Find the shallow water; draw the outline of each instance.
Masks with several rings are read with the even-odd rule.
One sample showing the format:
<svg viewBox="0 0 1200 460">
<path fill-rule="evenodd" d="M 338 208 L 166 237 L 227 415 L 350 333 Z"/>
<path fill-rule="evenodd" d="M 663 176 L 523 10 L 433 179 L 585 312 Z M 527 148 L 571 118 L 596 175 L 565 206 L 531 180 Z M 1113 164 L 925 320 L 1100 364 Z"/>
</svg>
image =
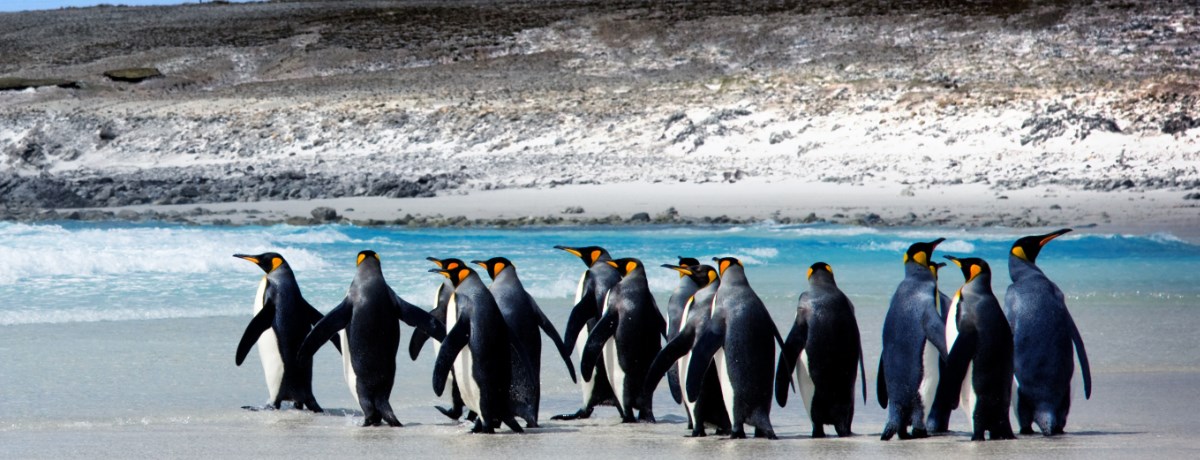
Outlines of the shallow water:
<svg viewBox="0 0 1200 460">
<path fill-rule="evenodd" d="M 1200 382 L 1200 311 L 1200 247 L 1167 236 L 1068 235 L 1047 245 L 1038 262 L 1063 289 L 1087 345 L 1095 379 L 1092 400 L 1076 399 L 1066 437 L 978 445 L 963 433 L 919 442 L 878 442 L 885 414 L 874 401 L 874 366 L 879 354 L 879 332 L 889 296 L 901 278 L 900 255 L 910 242 L 947 236 L 938 253 L 984 257 L 994 263 L 996 293 L 1008 285 L 1004 258 L 1015 234 L 933 229 L 880 230 L 826 226 L 719 228 L 479 230 L 401 230 L 334 226 L 246 228 L 76 224 L 47 225 L 0 224 L 0 355 L 0 430 L 8 454 L 17 458 L 67 456 L 244 456 L 446 454 L 462 456 L 488 452 L 539 457 L 578 457 L 580 447 L 602 450 L 604 456 L 651 454 L 671 458 L 701 454 L 734 457 L 803 453 L 870 456 L 1031 455 L 1062 457 L 1131 456 L 1152 452 L 1169 456 L 1195 455 L 1200 445 L 1190 439 L 1191 424 L 1200 408 L 1195 389 Z M 543 428 L 526 436 L 469 436 L 430 407 L 441 402 L 430 390 L 431 352 L 412 362 L 402 355 L 392 400 L 405 429 L 358 428 L 361 419 L 345 385 L 336 352 L 324 348 L 317 354 L 313 388 L 320 403 L 336 415 L 315 416 L 295 411 L 247 412 L 238 408 L 267 398 L 255 352 L 241 368 L 232 364 L 235 345 L 250 317 L 250 301 L 262 272 L 230 254 L 277 250 L 290 260 L 307 299 L 324 311 L 339 302 L 353 274 L 354 256 L 362 248 L 379 251 L 388 280 L 407 300 L 427 307 L 439 279 L 424 256 L 476 258 L 504 255 L 515 261 L 523 281 L 562 330 L 582 264 L 571 255 L 551 248 L 555 245 L 603 244 L 616 256 L 640 256 L 650 267 L 673 262 L 676 255 L 742 257 L 751 281 L 781 326 L 791 323 L 806 267 L 819 259 L 832 264 L 840 286 L 855 303 L 867 358 L 869 399 L 857 409 L 853 439 L 810 440 L 802 406 L 775 407 L 771 416 L 784 441 L 777 443 L 687 439 L 683 415 L 662 386 L 655 398 L 659 425 L 620 425 L 612 408 L 599 408 L 593 420 L 553 423 L 547 416 L 576 409 L 579 392 L 548 348 L 543 360 Z M 663 303 L 677 279 L 670 270 L 650 268 L 651 284 Z M 943 275 L 943 290 L 953 291 L 962 278 L 953 272 Z"/>
</svg>

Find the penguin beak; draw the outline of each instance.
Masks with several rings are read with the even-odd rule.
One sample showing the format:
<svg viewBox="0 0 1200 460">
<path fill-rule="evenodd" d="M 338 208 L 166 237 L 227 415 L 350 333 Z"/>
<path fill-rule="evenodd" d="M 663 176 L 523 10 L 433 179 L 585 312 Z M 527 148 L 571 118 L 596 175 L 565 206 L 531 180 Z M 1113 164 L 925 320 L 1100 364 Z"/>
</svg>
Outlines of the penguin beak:
<svg viewBox="0 0 1200 460">
<path fill-rule="evenodd" d="M 949 260 L 950 260 L 958 266 L 961 267 L 962 265 L 959 259 L 953 256 L 948 255 L 944 255 L 943 257 Z"/>
<path fill-rule="evenodd" d="M 487 263 L 483 261 L 475 260 L 474 260 L 470 262 L 486 269 L 487 267 Z"/>
<path fill-rule="evenodd" d="M 582 253 L 574 248 L 558 245 L 553 248 L 562 250 L 572 254 L 578 257 L 582 257 Z"/>
<path fill-rule="evenodd" d="M 1051 233 L 1044 236 L 1039 243 L 1039 247 L 1044 247 L 1047 243 L 1056 238 L 1072 231 L 1073 230 L 1069 228 L 1065 228 Z"/>
<path fill-rule="evenodd" d="M 430 269 L 429 272 L 432 273 L 437 273 L 450 279 L 450 275 L 449 271 L 442 269 Z"/>
<path fill-rule="evenodd" d="M 619 266 L 615 261 L 609 260 L 610 261 L 606 261 L 606 263 L 614 268 L 619 268 Z"/>
<path fill-rule="evenodd" d="M 240 258 L 248 261 L 257 265 L 258 264 L 260 263 L 259 259 L 253 256 L 242 254 L 234 254 L 233 257 L 238 258 Z"/>
<path fill-rule="evenodd" d="M 689 276 L 694 273 L 689 269 L 681 266 L 676 266 L 667 264 L 663 264 L 662 267 L 671 269 L 675 270 L 679 272 L 681 277 L 685 276 Z"/>
<path fill-rule="evenodd" d="M 945 238 L 939 238 L 935 240 L 928 243 L 931 247 L 931 251 L 933 250 L 932 249 L 937 247 L 940 243 L 945 241 Z"/>
</svg>

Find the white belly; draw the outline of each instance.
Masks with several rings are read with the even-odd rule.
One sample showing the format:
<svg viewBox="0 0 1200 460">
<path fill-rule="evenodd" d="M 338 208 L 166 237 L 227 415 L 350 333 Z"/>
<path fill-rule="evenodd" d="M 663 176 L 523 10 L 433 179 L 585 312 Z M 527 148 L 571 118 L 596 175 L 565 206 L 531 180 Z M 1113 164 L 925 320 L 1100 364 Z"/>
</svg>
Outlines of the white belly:
<svg viewBox="0 0 1200 460">
<path fill-rule="evenodd" d="M 729 375 L 725 351 L 723 347 L 715 353 L 713 365 L 715 365 L 718 372 L 718 378 L 722 391 L 723 401 L 728 414 L 730 418 L 731 425 L 736 427 L 736 423 L 734 420 L 734 395 L 731 381 Z"/>
<path fill-rule="evenodd" d="M 952 348 L 959 334 L 956 317 L 958 316 L 959 305 L 961 297 L 961 291 L 956 293 L 949 308 L 945 325 L 945 342 L 948 353 Z"/>
<path fill-rule="evenodd" d="M 269 391 L 270 403 L 274 403 L 280 390 L 284 370 L 284 366 L 279 347 L 277 337 L 272 327 L 267 329 L 259 338 L 256 344 L 258 349 L 261 363 L 263 367 L 266 382 Z M 265 293 L 268 283 L 265 275 L 259 285 L 253 307 L 253 312 L 255 316 L 263 309 Z"/>
<path fill-rule="evenodd" d="M 923 362 L 923 375 L 918 392 L 924 410 L 928 411 L 933 401 L 939 380 L 940 372 L 938 367 L 940 358 L 938 350 L 933 344 L 927 341 L 924 343 Z"/>
<path fill-rule="evenodd" d="M 590 399 L 594 386 L 594 382 L 590 379 L 582 377 L 579 381 L 581 389 L 583 404 L 586 407 Z M 582 353 L 590 333 L 585 325 L 578 335 L 575 348 L 577 352 L 577 361 L 582 363 Z M 581 276 L 574 299 L 574 304 L 578 304 L 583 296 L 587 274 L 586 270 Z"/>
<path fill-rule="evenodd" d="M 809 368 L 807 350 L 803 350 L 799 357 L 795 372 L 801 396 L 806 410 L 809 414 L 811 420 L 811 410 L 813 399 L 815 392 L 815 385 L 812 380 Z"/>
<path fill-rule="evenodd" d="M 454 378 L 451 383 L 456 385 L 465 406 L 480 415 L 480 404 L 481 389 L 473 374 L 473 356 L 468 343 L 455 358 L 453 366 Z M 457 306 L 456 295 L 451 295 L 447 307 L 447 327 L 452 328 L 457 322 L 459 312 Z"/>
<path fill-rule="evenodd" d="M 682 405 L 694 425 L 702 422 L 695 412 L 695 403 L 689 401 L 690 397 L 686 384 L 688 372 L 687 370 L 691 360 L 691 352 L 689 346 L 689 351 L 675 364 L 676 366 L 681 392 L 684 395 Z M 694 297 L 685 304 L 679 326 L 679 330 L 682 331 L 687 323 L 694 300 Z M 702 331 L 695 331 L 698 334 Z"/>
<path fill-rule="evenodd" d="M 615 340 L 615 330 L 614 337 L 607 340 L 604 345 L 602 351 L 603 362 L 607 371 L 608 381 L 615 394 L 620 410 L 628 414 L 630 408 L 625 398 L 624 389 L 625 371 L 620 365 Z M 609 309 L 608 303 L 609 299 L 608 294 L 606 294 L 602 316 L 608 313 Z"/>
<path fill-rule="evenodd" d="M 342 349 L 342 353 L 344 376 L 351 394 L 355 402 L 360 402 L 357 387 L 357 377 L 353 368 L 352 361 L 353 352 L 351 349 L 348 339 L 347 331 L 344 329 L 338 332 Z"/>
</svg>

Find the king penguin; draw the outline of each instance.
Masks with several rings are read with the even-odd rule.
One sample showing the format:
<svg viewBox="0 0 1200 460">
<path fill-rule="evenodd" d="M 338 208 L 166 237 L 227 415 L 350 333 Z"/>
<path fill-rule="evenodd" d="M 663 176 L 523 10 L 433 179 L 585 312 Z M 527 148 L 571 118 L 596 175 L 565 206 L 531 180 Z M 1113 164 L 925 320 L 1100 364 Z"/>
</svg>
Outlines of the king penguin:
<svg viewBox="0 0 1200 460">
<path fill-rule="evenodd" d="M 494 433 L 502 422 L 515 432 L 524 432 L 516 421 L 512 398 L 514 361 L 525 364 L 517 366 L 518 372 L 532 375 L 528 357 L 520 341 L 508 326 L 494 298 L 475 271 L 467 267 L 461 267 L 453 270 L 439 269 L 430 270 L 449 278 L 456 286 L 450 302 L 460 314 L 454 326 L 448 333 L 440 349 L 435 363 L 432 382 L 435 393 L 441 395 L 444 391 L 448 376 L 453 366 L 457 385 L 467 407 L 478 414 L 472 433 Z M 459 353 L 468 349 L 470 353 Z"/>
<path fill-rule="evenodd" d="M 779 333 L 764 304 L 751 287 L 739 260 L 731 257 L 714 258 L 722 281 L 711 306 L 711 316 L 693 348 L 685 385 L 689 400 L 694 402 L 700 395 L 707 369 L 711 366 L 716 368 L 726 409 L 730 416 L 731 438 L 746 438 L 744 424 L 755 426 L 755 437 L 777 438 L 770 420 L 770 414 L 775 368 L 775 345 L 782 342 Z"/>
<path fill-rule="evenodd" d="M 580 258 L 587 268 L 582 274 L 574 299 L 575 304 L 572 309 L 564 332 L 563 339 L 569 350 L 577 348 L 581 355 L 588 335 L 601 316 L 605 297 L 610 289 L 620 281 L 621 277 L 617 270 L 607 263 L 612 258 L 605 249 L 597 246 L 577 247 L 555 246 L 555 248 L 565 251 Z M 574 413 L 556 415 L 551 418 L 557 420 L 570 420 L 590 417 L 596 405 L 617 406 L 616 396 L 608 380 L 607 371 L 604 363 L 600 362 L 596 365 L 595 378 L 583 377 L 580 382 L 584 406 Z"/>
<path fill-rule="evenodd" d="M 882 350 L 877 378 L 877 397 L 881 407 L 888 409 L 888 418 L 881 436 L 881 440 L 888 440 L 897 434 L 903 439 L 927 437 L 925 413 L 934 400 L 940 365 L 947 355 L 944 327 L 937 305 L 941 297 L 934 274 L 936 268 L 930 261 L 933 251 L 944 239 L 940 238 L 930 242 L 922 242 L 911 245 L 904 255 L 905 278 L 896 289 L 885 317 L 882 339 Z M 912 425 L 911 436 L 907 430 Z"/>
<path fill-rule="evenodd" d="M 589 378 L 601 356 L 608 372 L 608 380 L 616 395 L 623 423 L 631 423 L 640 421 L 655 422 L 651 398 L 646 398 L 643 389 L 650 365 L 661 349 L 661 340 L 666 334 L 666 322 L 658 308 L 649 287 L 643 264 L 638 259 L 626 258 L 606 262 L 621 273 L 622 279 L 606 295 L 602 316 L 587 339 L 581 361 L 581 371 L 585 378 Z"/>
<path fill-rule="evenodd" d="M 525 363 L 516 362 L 513 371 L 513 401 L 515 414 L 524 419 L 528 428 L 538 428 L 538 416 L 540 404 L 541 360 L 542 347 L 541 336 L 542 331 L 549 337 L 565 364 L 572 381 L 576 381 L 575 370 L 570 358 L 570 354 L 555 328 L 533 298 L 525 289 L 518 275 L 515 265 L 508 258 L 496 257 L 485 261 L 471 261 L 486 270 L 492 280 L 489 288 L 508 326 L 516 335 L 515 339 L 521 341 L 529 360 L 528 366 L 534 371 L 530 374 L 519 372 Z"/>
<path fill-rule="evenodd" d="M 430 312 L 432 316 L 443 324 L 447 330 L 452 327 L 457 318 L 457 311 L 449 311 L 449 300 L 455 288 L 448 278 L 444 278 L 435 291 L 434 308 Z M 434 407 L 444 415 L 454 420 L 458 420 L 463 414 L 464 404 L 454 381 L 453 373 L 451 373 L 450 380 L 452 406 L 448 408 L 440 406 Z M 410 339 L 409 350 L 410 358 L 415 361 L 429 336 L 419 329 L 415 329 Z M 450 270 L 465 266 L 462 260 L 455 258 L 440 259 L 432 257 L 425 258 L 434 263 L 438 268 Z M 435 356 L 440 349 L 440 343 L 435 341 L 433 345 Z M 473 420 L 477 414 L 468 411 L 467 420 Z"/>
<path fill-rule="evenodd" d="M 1047 234 L 1020 238 L 1012 246 L 1009 256 L 1009 271 L 1012 283 L 1007 290 L 1005 298 L 1007 316 L 1014 338 L 1014 369 L 1017 386 L 1016 411 L 1021 434 L 1033 434 L 1032 424 L 1037 423 L 1042 434 L 1048 436 L 1063 433 L 1071 404 L 1074 367 L 1073 350 L 1079 360 L 1085 397 L 1090 399 L 1091 389 L 1090 368 L 1083 340 L 1067 308 L 1064 295 L 1057 285 L 1049 279 L 1035 263 L 1039 252 L 1048 242 L 1072 230 L 1063 229 Z"/>
<path fill-rule="evenodd" d="M 1012 393 L 1013 371 L 1013 343 L 1010 327 L 991 287 L 991 273 L 989 265 L 983 259 L 946 257 L 962 269 L 966 283 L 955 293 L 950 305 L 946 326 L 946 341 L 950 349 L 935 398 L 935 407 L 953 407 L 956 398 L 967 417 L 968 426 L 973 433 L 972 440 L 982 441 L 986 431 L 992 439 L 1015 439 L 1008 414 Z"/>
<path fill-rule="evenodd" d="M 850 436 L 854 410 L 854 389 L 856 377 L 861 375 L 862 399 L 866 401 L 865 369 L 859 331 L 853 304 L 837 286 L 830 266 L 822 261 L 811 265 L 807 272 L 809 289 L 801 294 L 795 320 L 781 351 L 776 378 L 776 398 L 781 407 L 786 406 L 788 385 L 794 367 L 804 404 L 813 426 L 812 438 L 825 438 L 824 424 L 832 424 L 839 437 Z"/>
<path fill-rule="evenodd" d="M 688 298 L 681 313 L 676 334 L 659 353 L 651 365 L 643 391 L 643 398 L 650 398 L 647 394 L 652 393 L 668 370 L 675 370 L 682 381 L 686 381 L 688 368 L 691 361 L 691 352 L 698 336 L 711 316 L 712 301 L 720 285 L 720 279 L 715 268 L 706 265 L 678 266 L 662 265 L 685 275 L 700 288 L 694 295 Z M 709 365 L 701 391 L 693 403 L 683 389 L 677 402 L 682 404 L 688 417 L 692 437 L 704 437 L 708 426 L 715 427 L 717 435 L 730 435 L 730 420 L 723 401 L 720 382 L 715 367 Z M 684 263 L 689 261 L 681 258 Z"/>
<path fill-rule="evenodd" d="M 697 291 L 707 283 L 699 284 L 694 278 L 694 274 L 685 274 L 688 267 L 699 266 L 700 262 L 696 258 L 678 256 L 678 266 L 663 265 L 663 267 L 675 269 L 679 272 L 679 283 L 668 299 L 667 308 L 667 338 L 668 342 L 677 336 L 682 325 L 685 321 L 683 320 L 685 307 Z M 671 366 L 667 372 L 668 384 L 673 399 L 678 403 L 682 401 L 682 391 L 680 386 L 677 366 Z"/>
<path fill-rule="evenodd" d="M 239 366 L 243 363 L 251 347 L 257 344 L 269 392 L 269 406 L 279 410 L 282 401 L 292 401 L 297 409 L 307 408 L 315 412 L 323 412 L 312 394 L 312 359 L 298 359 L 297 352 L 310 329 L 324 316 L 303 298 L 292 270 L 284 258 L 278 253 L 270 252 L 257 255 L 234 254 L 234 257 L 244 259 L 256 265 L 266 273 L 260 282 L 254 301 L 254 317 L 247 326 L 237 348 L 235 362 Z"/>
<path fill-rule="evenodd" d="M 310 358 L 324 342 L 339 333 L 343 352 L 344 373 L 351 393 L 359 402 L 364 414 L 363 426 L 376 426 L 384 422 L 393 427 L 402 426 L 394 414 L 389 401 L 396 373 L 396 359 L 400 338 L 399 320 L 420 329 L 436 340 L 442 340 L 445 336 L 444 326 L 427 312 L 403 300 L 387 284 L 382 273 L 379 256 L 373 250 L 359 252 L 356 262 L 356 273 L 343 301 L 316 324 L 299 349 L 300 357 Z"/>
</svg>

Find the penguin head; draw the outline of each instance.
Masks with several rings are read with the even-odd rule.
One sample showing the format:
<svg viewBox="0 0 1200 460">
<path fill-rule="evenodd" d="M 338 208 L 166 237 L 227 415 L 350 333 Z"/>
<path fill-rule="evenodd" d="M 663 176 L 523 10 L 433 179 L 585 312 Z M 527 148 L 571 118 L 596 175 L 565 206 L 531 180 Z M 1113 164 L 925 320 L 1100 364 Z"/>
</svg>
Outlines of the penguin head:
<svg viewBox="0 0 1200 460">
<path fill-rule="evenodd" d="M 961 269 L 965 279 L 965 283 L 969 283 L 981 275 L 990 275 L 990 268 L 985 260 L 978 258 L 957 258 L 946 254 L 945 258 L 951 261 Z"/>
<path fill-rule="evenodd" d="M 462 265 L 456 268 L 450 269 L 440 268 L 442 269 L 431 269 L 430 272 L 440 274 L 450 280 L 453 286 L 457 287 L 473 276 L 478 276 L 474 270 L 464 265 Z"/>
<path fill-rule="evenodd" d="M 484 268 L 493 281 L 503 270 L 510 268 L 515 268 L 512 262 L 503 257 L 497 257 L 484 261 L 475 260 L 471 262 Z"/>
<path fill-rule="evenodd" d="M 726 270 L 733 266 L 742 267 L 742 264 L 739 259 L 732 257 L 714 257 L 713 261 L 717 263 L 717 268 L 721 277 L 725 276 Z"/>
<path fill-rule="evenodd" d="M 427 257 L 426 260 L 431 261 L 440 268 L 450 270 L 467 265 L 462 260 L 455 258 L 442 259 L 438 259 L 433 257 Z"/>
<path fill-rule="evenodd" d="M 928 266 L 933 275 L 936 280 L 938 277 L 938 270 L 944 267 L 948 264 L 943 262 L 939 262 L 937 263 L 933 263 Z"/>
<path fill-rule="evenodd" d="M 584 262 L 586 266 L 590 267 L 603 258 L 607 259 L 608 253 L 605 249 L 597 246 L 575 247 L 560 246 L 555 246 L 556 249 L 563 250 L 578 257 Z"/>
<path fill-rule="evenodd" d="M 676 265 L 664 264 L 662 267 L 675 270 L 680 273 L 681 278 L 686 276 L 693 281 L 698 287 L 703 288 L 718 278 L 716 271 L 713 267 L 706 265 L 702 265 L 698 264 L 686 266 L 682 264 Z M 688 258 L 681 258 L 682 261 Z"/>
<path fill-rule="evenodd" d="M 1050 241 L 1073 230 L 1066 228 L 1057 231 L 1042 235 L 1027 236 L 1019 239 L 1014 243 L 1010 251 L 1010 255 L 1026 261 L 1030 263 L 1034 263 L 1042 247 Z"/>
<path fill-rule="evenodd" d="M 286 265 L 286 262 L 280 254 L 273 252 L 269 252 L 257 255 L 233 254 L 234 257 L 243 259 L 255 264 L 266 273 L 270 273 L 281 266 Z"/>
<path fill-rule="evenodd" d="M 380 260 L 379 256 L 376 252 L 369 250 L 365 250 L 358 253 L 356 261 L 356 266 L 361 266 L 365 263 L 372 263 L 377 266 Z"/>
<path fill-rule="evenodd" d="M 610 260 L 606 261 L 607 264 L 617 269 L 617 270 L 623 278 L 639 270 L 644 270 L 642 262 L 640 260 L 633 258 L 621 258 L 623 259 Z"/>
<path fill-rule="evenodd" d="M 943 237 L 930 242 L 920 242 L 912 244 L 904 255 L 903 259 L 905 263 L 913 263 L 927 268 L 931 265 L 930 260 L 936 246 L 945 240 Z"/>
<path fill-rule="evenodd" d="M 806 278 L 808 279 L 810 283 L 823 282 L 834 283 L 833 271 L 831 266 L 823 262 L 817 262 L 809 267 Z"/>
<path fill-rule="evenodd" d="M 699 259 L 689 257 L 677 256 L 678 260 L 678 267 L 686 268 L 700 265 Z M 680 277 L 689 276 L 680 271 Z"/>
</svg>

